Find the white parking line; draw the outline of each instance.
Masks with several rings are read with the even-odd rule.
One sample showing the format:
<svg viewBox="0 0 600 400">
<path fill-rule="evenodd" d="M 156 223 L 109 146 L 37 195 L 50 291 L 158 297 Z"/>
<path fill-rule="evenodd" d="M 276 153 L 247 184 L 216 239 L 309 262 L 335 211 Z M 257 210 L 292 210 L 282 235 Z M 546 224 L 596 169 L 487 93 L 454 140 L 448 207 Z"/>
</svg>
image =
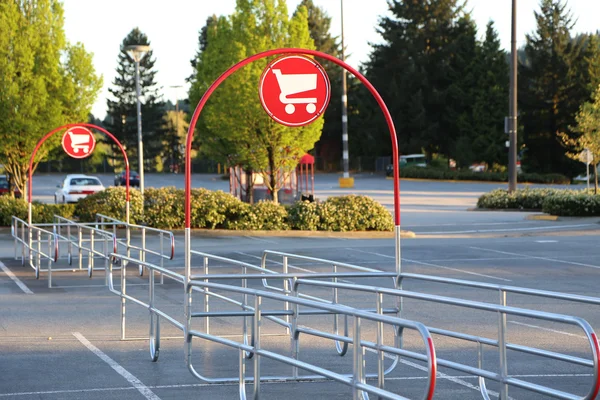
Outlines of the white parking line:
<svg viewBox="0 0 600 400">
<path fill-rule="evenodd" d="M 511 252 L 508 252 L 491 249 L 486 248 L 472 247 L 468 248 L 484 251 L 492 252 L 502 254 L 515 256 L 519 256 L 524 258 L 535 259 L 573 265 L 580 266 L 588 267 L 598 269 L 600 269 L 600 266 L 596 265 L 581 263 L 570 261 L 558 260 L 560 259 L 546 257 L 536 256 Z"/>
<path fill-rule="evenodd" d="M 271 240 L 264 239 L 250 236 L 243 236 L 244 238 L 251 239 L 257 241 L 269 243 L 274 244 L 278 244 L 278 242 Z"/>
<path fill-rule="evenodd" d="M 508 323 L 524 326 L 542 330 L 545 331 L 555 333 L 586 339 L 587 339 L 587 337 L 583 335 L 579 335 L 571 333 L 558 330 L 551 329 L 529 324 L 513 321 L 508 321 Z"/>
<path fill-rule="evenodd" d="M 0 268 L 8 277 L 12 279 L 19 288 L 26 294 L 34 294 L 23 282 L 12 273 L 13 272 L 0 261 Z"/>
<path fill-rule="evenodd" d="M 464 270 L 448 267 L 430 263 L 424 262 L 403 258 L 402 257 L 402 261 L 410 262 L 422 265 L 430 266 L 438 268 L 450 270 L 467 274 L 479 276 L 497 280 L 505 281 L 510 282 L 511 280 L 503 278 L 491 276 L 491 275 L 482 274 Z M 367 252 L 367 251 L 350 248 L 346 248 L 346 250 L 356 251 L 357 252 L 375 255 L 386 258 L 394 259 L 396 257 L 374 252 Z"/>
<path fill-rule="evenodd" d="M 115 361 L 92 344 L 79 332 L 72 332 L 73 336 L 77 338 L 83 345 L 105 362 L 113 369 L 124 378 L 148 400 L 160 400 L 160 398 L 154 393 L 137 378 L 126 370 Z"/>
<path fill-rule="evenodd" d="M 597 226 L 597 224 L 580 224 L 576 225 L 564 225 L 553 227 L 546 227 L 548 226 L 540 227 L 521 228 L 501 229 L 487 229 L 473 230 L 451 231 L 420 232 L 414 232 L 418 235 L 431 235 L 438 234 L 436 235 L 451 234 L 461 234 L 482 233 L 505 232 L 535 231 L 542 230 L 552 231 L 559 230 L 567 228 L 578 228 L 590 226 Z"/>
<path fill-rule="evenodd" d="M 294 266 L 293 266 L 288 263 L 288 269 L 294 269 L 305 272 L 313 273 L 314 271 L 309 270 Z M 237 251 L 234 253 L 239 254 L 245 256 L 262 260 L 262 257 L 249 254 L 242 252 Z M 270 262 L 280 265 L 284 265 L 283 264 L 282 262 L 274 261 L 271 260 Z"/>
</svg>

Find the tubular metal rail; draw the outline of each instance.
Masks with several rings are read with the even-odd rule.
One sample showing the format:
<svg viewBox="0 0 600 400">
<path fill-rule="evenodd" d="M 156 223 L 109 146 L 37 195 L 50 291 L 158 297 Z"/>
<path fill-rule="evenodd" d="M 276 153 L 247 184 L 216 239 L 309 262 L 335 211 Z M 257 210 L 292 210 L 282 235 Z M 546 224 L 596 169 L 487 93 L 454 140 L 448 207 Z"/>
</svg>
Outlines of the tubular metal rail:
<svg viewBox="0 0 600 400">
<path fill-rule="evenodd" d="M 194 376 L 208 383 L 239 383 L 239 399 L 246 399 L 245 382 L 252 382 L 254 386 L 254 398 L 258 398 L 260 391 L 260 383 L 270 381 L 294 381 L 327 379 L 336 381 L 352 387 L 354 399 L 368 399 L 368 393 L 387 399 L 407 399 L 385 389 L 383 377 L 396 367 L 400 356 L 412 358 L 426 363 L 428 375 L 424 399 L 431 399 L 435 389 L 436 360 L 433 342 L 427 329 L 420 323 L 383 315 L 387 311 L 380 306 L 373 310 L 359 310 L 350 307 L 260 290 L 246 288 L 248 280 L 262 280 L 267 272 L 272 279 L 297 279 L 298 274 L 277 274 L 253 265 L 200 252 L 193 253 L 206 259 L 214 259 L 242 267 L 245 271 L 250 268 L 261 271 L 257 274 L 230 274 L 188 275 L 191 279 L 187 284 L 185 276 L 153 264 L 118 254 L 112 254 L 115 260 L 121 260 L 121 280 L 125 279 L 127 266 L 131 264 L 141 265 L 150 270 L 149 278 L 150 286 L 148 304 L 114 288 L 112 269 L 109 269 L 109 289 L 116 294 L 148 309 L 150 313 L 150 353 L 152 361 L 157 361 L 160 347 L 160 317 L 183 331 L 186 344 L 186 365 Z M 315 336 L 354 345 L 352 374 L 342 374 L 299 360 L 300 349 L 299 338 L 301 334 Z M 239 350 L 239 373 L 237 377 L 225 378 L 209 378 L 198 373 L 192 363 L 192 337 L 196 337 Z M 181 322 L 156 307 L 154 299 L 155 290 L 154 275 L 155 271 L 184 284 L 187 296 L 184 308 L 185 321 Z M 340 315 L 354 317 L 354 336 L 333 334 L 298 325 L 298 317 L 304 315 Z M 292 357 L 265 350 L 261 346 L 261 327 L 263 318 L 286 327 L 289 333 Z M 383 326 L 393 326 L 394 330 L 413 329 L 419 333 L 425 345 L 425 354 L 418 353 L 383 344 Z M 237 342 L 226 337 L 209 334 L 208 317 L 244 317 L 243 342 Z M 192 291 L 197 291 L 206 296 L 214 296 L 240 307 L 240 311 L 211 311 L 206 307 L 200 312 L 192 312 Z M 260 357 L 278 361 L 292 367 L 290 376 L 261 376 Z M 361 340 L 361 319 L 377 322 L 377 343 Z M 364 349 L 374 350 L 378 356 L 378 374 L 365 374 Z M 243 287 L 210 283 L 209 279 L 234 279 L 243 281 Z M 262 298 L 281 302 L 283 307 L 273 310 L 265 310 L 262 304 Z M 246 359 L 254 358 L 254 378 L 245 377 Z M 192 318 L 204 318 L 205 332 L 192 329 Z M 214 290 L 231 292 L 243 296 L 243 301 L 237 301 Z M 386 354 L 391 354 L 394 362 L 385 370 L 383 361 Z M 299 274 L 317 278 L 334 278 L 335 274 Z M 345 273 L 344 277 L 358 277 L 365 276 L 364 272 Z M 366 378 L 377 378 L 378 386 L 366 384 Z M 252 319 L 250 334 L 246 328 L 246 318 Z M 316 375 L 299 375 L 298 369 L 309 371 Z M 292 322 L 285 322 L 280 316 L 290 317 Z M 248 296 L 254 297 L 254 302 L 248 302 Z M 300 311 L 300 306 L 310 308 Z"/>
<path fill-rule="evenodd" d="M 597 337 L 590 325 L 582 318 L 553 313 L 529 310 L 505 306 L 506 300 L 505 293 L 501 292 L 502 305 L 492 304 L 407 291 L 399 289 L 388 289 L 379 287 L 303 279 L 296 279 L 292 288 L 292 295 L 296 295 L 300 285 L 342 289 L 352 291 L 366 292 L 376 294 L 378 306 L 381 302 L 383 294 L 399 298 L 408 298 L 498 313 L 499 317 L 498 326 L 499 336 L 498 340 L 441 329 L 428 327 L 429 331 L 435 334 L 473 342 L 478 344 L 479 348 L 478 368 L 442 359 L 437 359 L 438 365 L 478 376 L 480 384 L 481 393 L 484 399 L 490 399 L 485 383 L 485 379 L 493 380 L 501 383 L 501 399 L 508 399 L 508 385 L 513 386 L 560 399 L 595 399 L 600 387 L 599 374 L 599 363 L 600 351 Z M 564 354 L 529 347 L 508 344 L 506 340 L 506 315 L 511 315 L 556 322 L 578 326 L 583 330 L 590 345 L 592 356 L 592 361 Z M 506 353 L 508 349 L 514 350 L 593 368 L 593 378 L 589 391 L 584 397 L 543 386 L 509 376 Z M 482 368 L 481 348 L 484 343 L 498 348 L 500 360 L 500 374 Z M 521 289 L 524 293 L 527 289 Z"/>
<path fill-rule="evenodd" d="M 28 260 L 30 266 L 35 272 L 36 279 L 39 278 L 40 272 L 51 271 L 52 262 L 56 262 L 59 255 L 59 249 L 58 238 L 55 233 L 45 229 L 47 227 L 52 227 L 52 224 L 42 225 L 37 225 L 29 224 L 23 220 L 12 215 L 11 226 L 11 234 L 14 239 L 15 260 L 18 259 L 18 247 L 21 246 L 21 261 L 24 266 L 26 260 Z M 47 269 L 42 268 L 42 259 L 48 259 Z"/>
</svg>

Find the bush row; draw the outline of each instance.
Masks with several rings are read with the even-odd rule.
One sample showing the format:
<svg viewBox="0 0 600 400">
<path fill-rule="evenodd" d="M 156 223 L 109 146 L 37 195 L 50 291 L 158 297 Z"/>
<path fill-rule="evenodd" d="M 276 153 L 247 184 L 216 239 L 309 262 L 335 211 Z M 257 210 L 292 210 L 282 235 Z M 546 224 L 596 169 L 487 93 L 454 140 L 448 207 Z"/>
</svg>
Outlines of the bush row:
<svg viewBox="0 0 600 400">
<path fill-rule="evenodd" d="M 410 167 L 400 168 L 400 176 L 404 178 L 429 179 L 458 180 L 488 181 L 499 182 L 507 182 L 509 176 L 504 172 L 485 172 L 463 171 L 436 168 L 418 167 L 412 166 Z M 553 184 L 569 184 L 571 179 L 561 174 L 551 174 L 521 173 L 519 176 L 519 182 Z"/>
<path fill-rule="evenodd" d="M 291 230 L 360 231 L 393 231 L 393 222 L 391 214 L 380 204 L 369 197 L 352 195 L 330 198 L 321 203 L 300 201 L 290 206 L 285 206 L 267 201 L 263 201 L 250 205 L 222 191 L 215 192 L 204 189 L 193 189 L 191 200 L 191 228 L 246 230 Z M 169 187 L 160 189 L 150 188 L 144 192 L 144 208 L 142 214 L 142 197 L 138 190 L 131 190 L 130 205 L 130 221 L 162 229 L 177 229 L 185 227 L 184 190 Z M 51 222 L 54 213 L 69 218 L 76 217 L 82 221 L 94 221 L 97 214 L 102 214 L 125 221 L 125 189 L 121 187 L 110 187 L 103 191 L 86 197 L 74 205 L 60 205 L 34 204 L 32 211 L 33 222 Z M 22 200 L 5 198 L 0 198 L 0 224 L 9 225 L 11 216 L 16 215 L 24 219 L 27 214 L 27 204 Z"/>
<path fill-rule="evenodd" d="M 511 193 L 503 189 L 498 189 L 480 196 L 477 204 L 477 208 L 503 209 L 521 209 L 538 210 L 549 214 L 561 216 L 600 216 L 600 195 L 596 195 L 590 190 L 585 189 L 581 190 L 557 189 L 529 189 L 517 190 Z"/>
</svg>

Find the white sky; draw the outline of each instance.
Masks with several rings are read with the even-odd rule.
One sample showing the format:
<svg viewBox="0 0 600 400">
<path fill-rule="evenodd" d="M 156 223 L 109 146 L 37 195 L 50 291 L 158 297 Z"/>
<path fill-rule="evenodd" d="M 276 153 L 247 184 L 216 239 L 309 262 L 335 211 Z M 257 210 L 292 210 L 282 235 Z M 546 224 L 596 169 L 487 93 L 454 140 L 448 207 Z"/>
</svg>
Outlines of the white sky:
<svg viewBox="0 0 600 400">
<path fill-rule="evenodd" d="M 82 42 L 88 51 L 93 52 L 96 71 L 104 76 L 104 86 L 91 112 L 98 118 L 104 118 L 106 111 L 106 97 L 114 79 L 120 43 L 136 25 L 148 36 L 156 59 L 157 81 L 162 88 L 165 100 L 185 97 L 187 92 L 185 80 L 191 73 L 190 59 L 195 55 L 198 45 L 198 32 L 204 25 L 209 14 L 228 15 L 235 9 L 235 0 L 63 0 L 65 12 L 65 29 L 68 40 L 73 43 Z M 370 51 L 369 43 L 376 43 L 381 40 L 375 30 L 379 16 L 387 14 L 387 0 L 344 0 L 344 19 L 345 43 L 350 54 L 347 60 L 354 68 L 367 59 Z M 511 0 L 469 0 L 468 5 L 478 26 L 480 37 L 484 32 L 485 26 L 490 19 L 494 20 L 503 47 L 508 49 L 510 44 Z M 568 5 L 577 21 L 573 32 L 594 32 L 600 28 L 600 0 L 568 0 Z M 538 9 L 539 0 L 518 0 L 517 14 L 518 18 L 518 47 L 524 43 L 526 34 L 536 29 L 533 11 Z M 333 36 L 339 36 L 341 31 L 340 0 L 312 0 L 316 5 L 321 7 L 332 17 L 331 32 Z M 290 15 L 302 0 L 287 0 Z M 169 86 L 184 85 L 184 88 L 174 89 Z"/>
</svg>

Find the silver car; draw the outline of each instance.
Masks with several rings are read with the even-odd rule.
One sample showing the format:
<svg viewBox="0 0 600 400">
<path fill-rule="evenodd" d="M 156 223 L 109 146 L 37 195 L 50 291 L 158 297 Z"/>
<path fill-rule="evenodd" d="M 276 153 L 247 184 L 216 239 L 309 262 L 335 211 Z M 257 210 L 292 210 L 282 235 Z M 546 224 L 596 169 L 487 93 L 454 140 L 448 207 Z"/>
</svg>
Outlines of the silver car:
<svg viewBox="0 0 600 400">
<path fill-rule="evenodd" d="M 55 192 L 54 199 L 56 204 L 74 203 L 90 194 L 96 193 L 105 189 L 102 183 L 97 177 L 78 174 L 71 175 L 67 175 L 57 186 L 57 191 Z"/>
</svg>

